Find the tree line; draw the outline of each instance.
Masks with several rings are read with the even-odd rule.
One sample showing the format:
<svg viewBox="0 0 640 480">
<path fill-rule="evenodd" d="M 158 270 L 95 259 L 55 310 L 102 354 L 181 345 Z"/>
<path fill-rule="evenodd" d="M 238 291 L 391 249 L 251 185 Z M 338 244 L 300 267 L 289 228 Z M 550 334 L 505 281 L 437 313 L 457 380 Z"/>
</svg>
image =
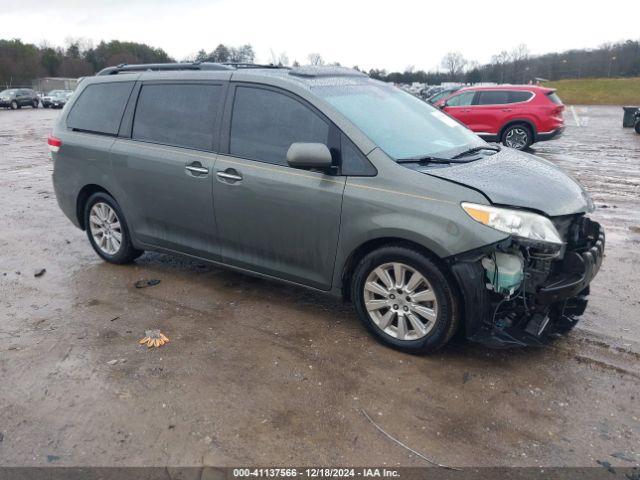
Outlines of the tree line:
<svg viewBox="0 0 640 480">
<path fill-rule="evenodd" d="M 389 72 L 385 70 L 373 69 L 368 72 L 371 77 L 397 83 L 406 83 L 419 82 L 434 85 L 446 82 L 478 83 L 485 82 L 522 84 L 540 78 L 551 80 L 574 78 L 624 77 L 640 76 L 640 40 L 628 40 L 622 42 L 605 44 L 595 49 L 575 49 L 559 53 L 550 53 L 542 55 L 531 55 L 526 45 L 521 44 L 510 51 L 504 51 L 492 56 L 490 63 L 482 65 L 466 58 L 459 52 L 451 52 L 445 55 L 441 62 L 441 70 L 429 72 L 408 67 L 404 72 Z"/>
<path fill-rule="evenodd" d="M 402 72 L 389 72 L 383 69 L 372 69 L 367 72 L 371 77 L 395 83 L 409 83 L 416 82 L 434 84 L 451 81 L 469 83 L 489 82 L 502 83 L 526 83 L 536 78 L 555 80 L 567 78 L 640 76 L 640 40 L 628 40 L 623 42 L 606 44 L 594 49 L 578 49 L 541 55 L 531 55 L 526 45 L 522 44 L 509 51 L 503 51 L 493 56 L 487 64 L 482 65 L 465 57 L 461 52 L 451 52 L 443 57 L 440 69 L 431 71 L 418 70 L 409 66 Z M 102 41 L 96 46 L 84 40 L 69 40 L 65 48 L 25 43 L 18 39 L 6 40 L 0 39 L 0 87 L 29 85 L 33 79 L 47 76 L 74 77 L 92 75 L 104 67 L 124 63 L 162 63 L 175 61 L 163 49 L 136 42 Z M 222 44 L 210 51 L 201 48 L 194 56 L 181 61 L 202 61 L 248 63 L 255 63 L 256 56 L 253 45 L 247 44 L 236 47 Z M 289 59 L 285 52 L 279 53 L 272 51 L 268 63 L 279 65 L 289 65 Z M 324 65 L 325 61 L 319 53 L 310 53 L 305 62 L 314 65 Z M 294 60 L 293 67 L 299 63 Z"/>
<path fill-rule="evenodd" d="M 6 40 L 0 39 L 0 86 L 4 87 L 13 86 L 28 86 L 33 79 L 48 76 L 71 77 L 75 78 L 83 76 L 92 75 L 106 66 L 115 65 L 122 63 L 156 63 L 174 61 L 164 50 L 133 42 L 123 42 L 119 41 L 101 42 L 96 46 L 87 45 L 80 41 L 69 42 L 66 48 L 54 47 L 45 44 L 38 46 L 32 44 L 24 43 L 18 39 Z"/>
</svg>

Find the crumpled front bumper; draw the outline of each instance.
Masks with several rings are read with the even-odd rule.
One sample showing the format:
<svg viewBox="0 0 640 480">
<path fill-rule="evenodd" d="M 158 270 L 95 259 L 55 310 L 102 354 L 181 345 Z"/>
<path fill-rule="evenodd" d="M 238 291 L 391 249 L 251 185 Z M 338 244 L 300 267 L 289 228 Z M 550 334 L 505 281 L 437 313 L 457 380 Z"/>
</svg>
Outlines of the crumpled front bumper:
<svg viewBox="0 0 640 480">
<path fill-rule="evenodd" d="M 585 251 L 580 252 L 574 251 L 567 252 L 563 261 L 562 271 L 563 275 L 558 278 L 554 278 L 540 288 L 537 299 L 541 303 L 553 303 L 573 297 L 586 288 L 590 283 L 598 272 L 601 266 L 604 254 L 605 240 L 605 235 L 604 230 L 599 223 L 591 222 L 594 231 L 592 234 L 595 240 L 591 246 Z"/>
<path fill-rule="evenodd" d="M 463 321 L 467 338 L 494 347 L 507 347 L 519 345 L 539 345 L 545 342 L 549 332 L 561 330 L 564 326 L 575 324 L 577 317 L 583 314 L 586 308 L 589 285 L 600 269 L 604 256 L 605 236 L 604 229 L 596 222 L 587 219 L 584 235 L 590 241 L 579 246 L 568 246 L 562 259 L 553 260 L 553 266 L 547 279 L 534 287 L 525 287 L 522 296 L 506 297 L 487 288 L 486 273 L 480 260 L 493 252 L 504 251 L 517 247 L 517 242 L 511 238 L 450 259 L 450 268 L 458 283 L 462 299 Z"/>
</svg>

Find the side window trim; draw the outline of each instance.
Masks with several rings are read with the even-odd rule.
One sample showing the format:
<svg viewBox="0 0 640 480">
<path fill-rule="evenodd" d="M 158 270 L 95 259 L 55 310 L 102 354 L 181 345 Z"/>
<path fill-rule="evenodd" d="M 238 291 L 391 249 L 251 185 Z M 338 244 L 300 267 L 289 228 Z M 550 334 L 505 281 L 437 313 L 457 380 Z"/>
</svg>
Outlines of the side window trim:
<svg viewBox="0 0 640 480">
<path fill-rule="evenodd" d="M 219 145 L 220 127 L 221 121 L 226 103 L 226 96 L 229 88 L 229 82 L 222 80 L 196 80 L 194 81 L 173 79 L 175 80 L 157 80 L 137 81 L 130 95 L 125 111 L 121 125 L 121 130 L 118 134 L 119 138 L 133 140 L 137 142 L 168 146 L 174 148 L 180 148 L 188 150 L 200 151 L 208 153 L 220 153 Z M 174 85 L 184 85 L 188 84 L 199 85 L 213 85 L 222 87 L 221 98 L 221 104 L 223 107 L 218 110 L 212 126 L 212 144 L 209 150 L 205 150 L 177 145 L 169 145 L 147 140 L 133 139 L 133 127 L 138 103 L 142 89 L 145 85 L 159 85 L 157 84 Z"/>
<path fill-rule="evenodd" d="M 126 138 L 131 139 L 132 137 L 133 119 L 136 106 L 141 87 L 141 82 L 137 80 L 129 96 L 121 121 L 117 137 L 122 138 Z"/>
</svg>

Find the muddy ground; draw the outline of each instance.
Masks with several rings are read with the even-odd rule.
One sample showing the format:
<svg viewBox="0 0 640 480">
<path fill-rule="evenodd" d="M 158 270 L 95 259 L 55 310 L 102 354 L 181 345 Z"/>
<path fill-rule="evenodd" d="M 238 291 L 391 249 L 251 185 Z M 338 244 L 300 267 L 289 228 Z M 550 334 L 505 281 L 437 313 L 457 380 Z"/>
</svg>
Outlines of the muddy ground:
<svg viewBox="0 0 640 480">
<path fill-rule="evenodd" d="M 597 460 L 628 467 L 640 464 L 640 283 L 640 136 L 622 127 L 620 107 L 578 107 L 567 112 L 568 129 L 561 139 L 534 146 L 533 151 L 568 169 L 589 188 L 598 207 L 594 217 L 606 226 L 608 245 L 603 269 L 592 285 L 592 301 L 578 330 L 547 348 L 493 351 L 459 340 L 431 357 L 410 357 L 379 345 L 362 329 L 350 307 L 317 294 L 165 255 L 147 254 L 131 266 L 113 266 L 98 260 L 83 233 L 72 226 L 57 207 L 51 184 L 52 165 L 44 141 L 58 112 L 47 110 L 0 111 L 0 465 L 323 465 L 424 465 L 424 461 L 384 437 L 363 415 L 365 410 L 382 429 L 423 454 L 447 465 L 598 466 Z M 170 345 L 151 351 L 136 344 L 148 328 L 161 328 L 171 339 Z M 132 284 L 143 277 L 162 280 L 156 287 L 137 289 Z M 47 273 L 34 278 L 34 272 L 44 267 Z"/>
</svg>

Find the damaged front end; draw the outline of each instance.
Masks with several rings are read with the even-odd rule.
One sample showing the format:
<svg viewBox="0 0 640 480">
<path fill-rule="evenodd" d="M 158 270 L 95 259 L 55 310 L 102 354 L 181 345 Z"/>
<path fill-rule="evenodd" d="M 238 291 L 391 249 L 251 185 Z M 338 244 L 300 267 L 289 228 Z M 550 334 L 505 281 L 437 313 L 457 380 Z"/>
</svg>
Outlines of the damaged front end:
<svg viewBox="0 0 640 480">
<path fill-rule="evenodd" d="M 494 347 L 540 345 L 554 333 L 564 333 L 570 330 L 585 311 L 590 283 L 600 268 L 604 253 L 605 237 L 603 227 L 583 214 L 577 214 L 551 218 L 556 236 L 554 243 L 513 235 L 503 241 L 451 258 L 451 269 L 459 284 L 463 299 L 463 312 L 467 338 Z M 477 220 L 486 225 L 484 217 L 480 219 L 468 211 Z"/>
</svg>

